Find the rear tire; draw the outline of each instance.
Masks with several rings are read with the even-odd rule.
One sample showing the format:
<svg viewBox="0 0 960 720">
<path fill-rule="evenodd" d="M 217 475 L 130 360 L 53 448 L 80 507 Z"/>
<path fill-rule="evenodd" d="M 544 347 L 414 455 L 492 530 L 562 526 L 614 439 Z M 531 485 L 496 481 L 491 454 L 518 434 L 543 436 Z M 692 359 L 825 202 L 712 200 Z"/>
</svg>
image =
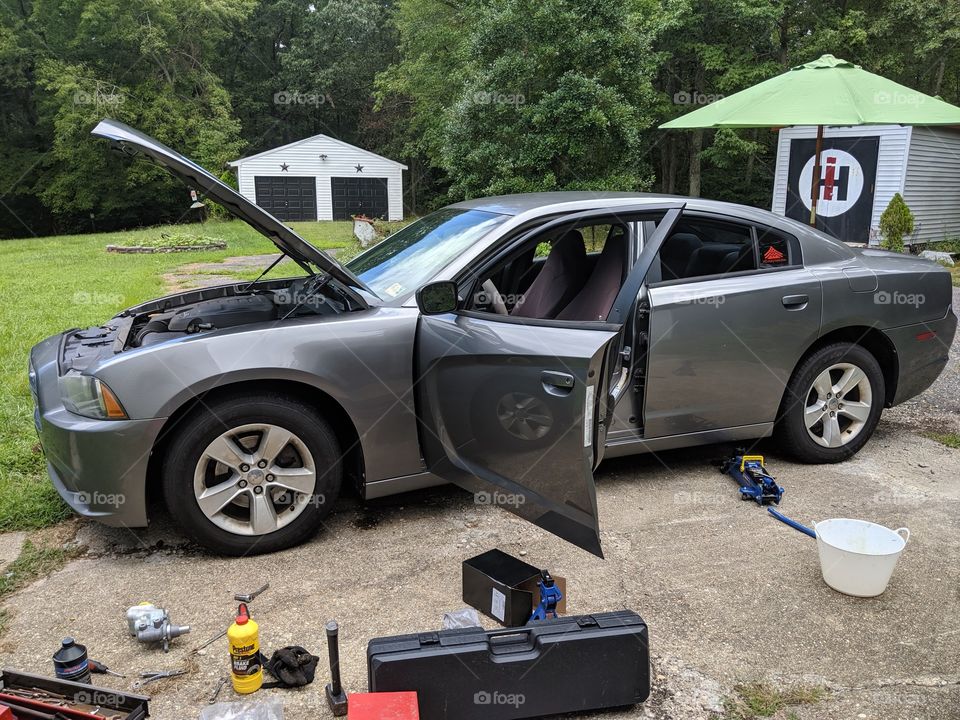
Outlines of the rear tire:
<svg viewBox="0 0 960 720">
<path fill-rule="evenodd" d="M 342 475 L 341 451 L 333 430 L 313 407 L 280 394 L 265 393 L 220 399 L 185 419 L 168 448 L 162 474 L 164 500 L 171 514 L 184 533 L 214 552 L 233 556 L 270 553 L 300 544 L 314 535 L 335 504 L 340 490 Z"/>
<path fill-rule="evenodd" d="M 799 461 L 807 463 L 833 463 L 845 460 L 856 454 L 871 437 L 879 421 L 885 398 L 885 386 L 882 370 L 873 355 L 861 346 L 844 341 L 821 348 L 802 361 L 792 376 L 785 393 L 778 420 L 776 438 L 781 447 Z"/>
</svg>

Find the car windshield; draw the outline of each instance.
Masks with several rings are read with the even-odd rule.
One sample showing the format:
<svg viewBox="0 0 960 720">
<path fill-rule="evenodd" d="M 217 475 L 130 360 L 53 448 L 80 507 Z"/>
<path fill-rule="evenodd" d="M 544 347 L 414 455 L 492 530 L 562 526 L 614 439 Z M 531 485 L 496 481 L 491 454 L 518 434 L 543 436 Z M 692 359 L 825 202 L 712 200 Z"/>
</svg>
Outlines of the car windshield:
<svg viewBox="0 0 960 720">
<path fill-rule="evenodd" d="M 382 299 L 391 300 L 411 293 L 429 281 L 438 272 L 496 226 L 507 220 L 509 216 L 485 211 L 445 208 L 429 215 L 400 230 L 346 264 L 351 271 Z"/>
</svg>

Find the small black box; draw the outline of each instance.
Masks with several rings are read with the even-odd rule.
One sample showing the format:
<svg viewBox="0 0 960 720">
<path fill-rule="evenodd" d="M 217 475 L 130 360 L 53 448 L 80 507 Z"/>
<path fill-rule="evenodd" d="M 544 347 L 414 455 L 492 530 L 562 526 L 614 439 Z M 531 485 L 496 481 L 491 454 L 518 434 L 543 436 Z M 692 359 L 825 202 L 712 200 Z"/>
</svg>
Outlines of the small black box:
<svg viewBox="0 0 960 720">
<path fill-rule="evenodd" d="M 650 691 L 648 632 L 644 621 L 634 612 L 628 610 L 575 617 L 565 617 L 532 623 L 523 628 L 507 628 L 488 631 L 478 627 L 373 639 L 367 648 L 369 692 L 416 691 L 421 718 L 455 720 L 513 720 L 631 705 L 646 700 Z"/>
<path fill-rule="evenodd" d="M 516 627 L 525 625 L 529 620 L 534 608 L 539 602 L 539 587 L 540 569 L 509 555 L 498 549 L 494 549 L 462 562 L 462 579 L 463 601 L 506 626 Z M 565 579 L 554 576 L 558 589 L 566 596 Z M 565 600 L 558 604 L 558 612 L 562 614 L 566 611 Z"/>
</svg>

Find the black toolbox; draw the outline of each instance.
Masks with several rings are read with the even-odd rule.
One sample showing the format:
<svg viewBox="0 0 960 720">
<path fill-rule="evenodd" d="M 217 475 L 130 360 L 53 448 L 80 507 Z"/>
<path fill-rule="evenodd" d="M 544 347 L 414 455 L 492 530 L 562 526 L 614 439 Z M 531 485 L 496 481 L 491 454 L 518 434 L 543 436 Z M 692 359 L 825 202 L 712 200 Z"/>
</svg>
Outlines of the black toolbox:
<svg viewBox="0 0 960 720">
<path fill-rule="evenodd" d="M 421 720 L 510 720 L 631 705 L 645 700 L 649 694 L 649 655 L 647 626 L 639 615 L 631 610 L 567 617 L 533 623 L 523 628 L 510 628 L 488 631 L 477 627 L 372 639 L 367 646 L 369 692 L 416 691 L 418 696 Z"/>
</svg>

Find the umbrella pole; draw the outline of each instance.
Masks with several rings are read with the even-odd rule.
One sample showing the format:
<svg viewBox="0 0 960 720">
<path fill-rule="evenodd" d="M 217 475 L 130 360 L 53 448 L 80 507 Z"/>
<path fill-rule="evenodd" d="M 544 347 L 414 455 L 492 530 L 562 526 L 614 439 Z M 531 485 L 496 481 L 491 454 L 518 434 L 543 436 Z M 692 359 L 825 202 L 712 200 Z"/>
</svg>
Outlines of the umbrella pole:
<svg viewBox="0 0 960 720">
<path fill-rule="evenodd" d="M 820 160 L 822 149 L 823 133 L 824 125 L 818 125 L 816 138 L 814 166 L 812 174 L 811 191 L 811 209 L 809 225 L 816 226 L 817 207 L 819 196 L 819 189 L 821 177 L 821 167 Z"/>
</svg>

